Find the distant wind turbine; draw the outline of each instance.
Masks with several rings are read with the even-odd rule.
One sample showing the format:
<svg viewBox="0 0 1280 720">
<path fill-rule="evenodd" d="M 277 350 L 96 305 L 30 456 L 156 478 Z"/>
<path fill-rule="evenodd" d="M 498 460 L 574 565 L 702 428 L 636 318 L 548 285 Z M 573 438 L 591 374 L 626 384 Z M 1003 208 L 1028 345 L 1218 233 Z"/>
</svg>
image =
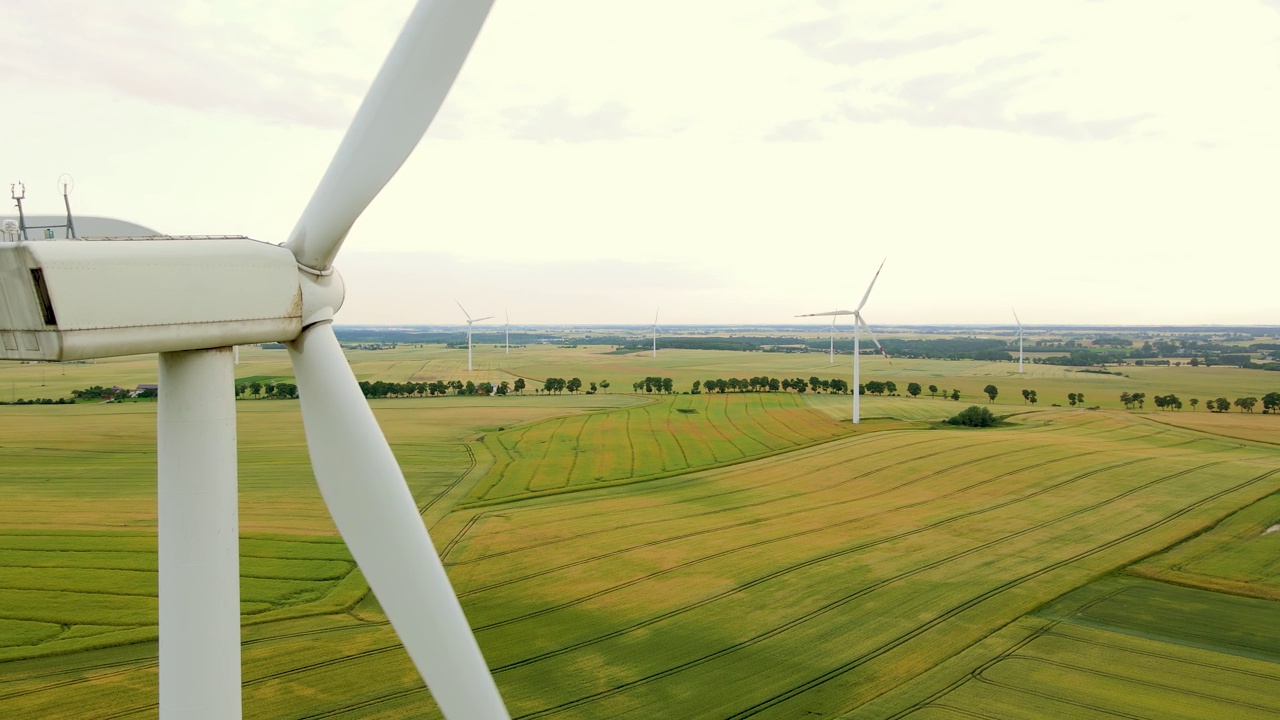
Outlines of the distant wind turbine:
<svg viewBox="0 0 1280 720">
<path fill-rule="evenodd" d="M 884 350 L 861 315 L 861 310 L 865 305 L 867 301 L 885 261 L 880 265 L 861 301 L 855 310 L 839 310 L 801 315 L 796 317 L 834 316 L 849 315 L 854 315 L 853 383 L 851 390 L 853 396 L 852 407 L 852 422 L 856 424 L 860 423 L 860 395 L 859 391 L 860 369 L 860 347 L 859 328 L 865 329 L 883 356 L 888 357 Z"/>
<path fill-rule="evenodd" d="M 653 357 L 656 357 L 656 342 L 660 329 L 657 322 L 660 308 L 655 310 L 655 318 L 653 328 L 653 348 L 652 353 Z"/>
<path fill-rule="evenodd" d="M 835 326 L 836 319 L 833 315 L 831 323 L 830 348 L 829 355 L 829 364 L 834 365 L 834 348 Z"/>
<path fill-rule="evenodd" d="M 472 319 L 463 306 L 456 300 L 454 300 L 467 318 L 468 359 L 468 372 L 472 371 L 472 326 L 474 322 L 490 319 L 492 319 L 492 316 Z"/>
<path fill-rule="evenodd" d="M 1016 310 L 1012 310 L 1013 314 L 1018 325 L 1019 353 L 1019 363 L 1018 370 L 1019 374 L 1023 374 L 1023 359 L 1024 355 L 1023 350 L 1023 329 L 1016 313 Z"/>
</svg>

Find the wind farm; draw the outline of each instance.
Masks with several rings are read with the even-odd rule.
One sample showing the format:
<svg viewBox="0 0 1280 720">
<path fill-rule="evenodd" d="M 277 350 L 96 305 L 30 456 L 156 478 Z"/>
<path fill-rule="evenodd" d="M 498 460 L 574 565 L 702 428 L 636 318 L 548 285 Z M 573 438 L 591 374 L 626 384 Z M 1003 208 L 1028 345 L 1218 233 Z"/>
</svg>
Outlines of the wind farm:
<svg viewBox="0 0 1280 720">
<path fill-rule="evenodd" d="M 0 717 L 11 718 L 815 718 L 866 720 L 1280 717 L 1280 584 L 1273 573 L 1280 542 L 1280 312 L 1266 268 L 1274 267 L 1273 201 L 1257 170 L 1280 162 L 1279 113 L 1251 89 L 1280 84 L 1280 69 L 1262 61 L 1280 34 L 1280 14 L 1265 4 L 1208 9 L 974 6 L 909 0 L 902 6 L 724 3 L 636 12 L 605 4 L 387 0 L 358 7 L 321 1 L 310 7 L 150 6 L 3 10 L 22 110 L 3 115 L 14 213 L 0 213 L 0 691 Z M 660 302 L 649 324 L 635 298 Z"/>
</svg>

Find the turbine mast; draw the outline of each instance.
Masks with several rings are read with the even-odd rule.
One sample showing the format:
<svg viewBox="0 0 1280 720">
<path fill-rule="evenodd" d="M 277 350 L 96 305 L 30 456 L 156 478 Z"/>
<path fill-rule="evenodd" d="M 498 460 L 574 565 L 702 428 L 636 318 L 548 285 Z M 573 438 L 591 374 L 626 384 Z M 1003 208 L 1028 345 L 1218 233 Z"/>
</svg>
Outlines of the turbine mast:
<svg viewBox="0 0 1280 720">
<path fill-rule="evenodd" d="M 159 704 L 161 718 L 236 719 L 241 717 L 241 683 L 236 418 L 232 349 L 226 347 L 159 354 L 159 392 L 157 416 L 159 595 Z"/>
</svg>

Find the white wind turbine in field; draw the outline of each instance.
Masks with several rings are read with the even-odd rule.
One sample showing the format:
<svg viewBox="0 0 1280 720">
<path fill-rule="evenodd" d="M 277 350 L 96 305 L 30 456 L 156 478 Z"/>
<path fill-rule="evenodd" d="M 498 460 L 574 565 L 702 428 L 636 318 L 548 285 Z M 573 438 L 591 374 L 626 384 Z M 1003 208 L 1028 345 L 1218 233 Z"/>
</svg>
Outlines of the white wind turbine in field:
<svg viewBox="0 0 1280 720">
<path fill-rule="evenodd" d="M 854 311 L 840 310 L 800 315 L 796 317 L 807 317 L 853 315 L 854 322 L 853 381 L 851 391 L 853 397 L 852 404 L 852 422 L 856 424 L 860 423 L 860 396 L 859 392 L 860 380 L 860 345 L 859 328 L 865 329 L 883 356 L 888 357 L 883 348 L 873 334 L 869 326 L 862 317 L 861 312 L 867 301 L 884 263 L 879 267 L 861 301 Z"/>
<path fill-rule="evenodd" d="M 467 311 L 461 305 L 456 299 L 455 301 L 463 312 L 467 319 L 468 361 L 468 372 L 472 371 L 472 326 L 474 322 L 490 319 L 492 319 L 492 315 L 480 318 L 472 319 Z"/>
<path fill-rule="evenodd" d="M 661 308 L 655 309 L 655 317 L 653 327 L 653 343 L 652 356 L 656 358 L 656 343 L 660 329 L 658 325 L 658 315 Z"/>
<path fill-rule="evenodd" d="M 489 0 L 422 0 L 413 10 L 294 230 L 282 245 L 235 236 L 177 238 L 165 236 L 0 243 L 0 359 L 59 361 L 159 352 L 158 447 L 159 643 L 159 706 L 162 720 L 241 718 L 239 571 L 233 346 L 268 342 L 286 342 L 297 381 L 304 428 L 315 478 L 336 525 L 408 653 L 447 719 L 509 717 L 394 457 L 347 362 L 331 325 L 346 292 L 332 263 L 352 225 L 415 148 L 445 98 L 489 12 Z"/>
<path fill-rule="evenodd" d="M 836 317 L 833 314 L 831 324 L 829 357 L 829 364 L 834 365 L 834 350 L 835 328 Z"/>
<path fill-rule="evenodd" d="M 1019 374 L 1023 374 L 1023 360 L 1024 356 L 1023 349 L 1023 329 L 1015 310 L 1012 311 L 1018 326 L 1019 354 L 1019 361 L 1018 370 Z"/>
</svg>

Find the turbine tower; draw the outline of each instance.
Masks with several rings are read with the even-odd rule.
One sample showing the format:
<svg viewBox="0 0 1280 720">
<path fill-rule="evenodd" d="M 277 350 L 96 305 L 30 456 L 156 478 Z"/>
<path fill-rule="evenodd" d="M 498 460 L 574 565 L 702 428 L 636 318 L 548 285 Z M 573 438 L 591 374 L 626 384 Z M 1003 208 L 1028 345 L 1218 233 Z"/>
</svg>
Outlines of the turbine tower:
<svg viewBox="0 0 1280 720">
<path fill-rule="evenodd" d="M 835 316 L 854 315 L 854 322 L 853 384 L 851 390 L 853 396 L 852 405 L 852 421 L 855 425 L 860 423 L 860 395 L 859 391 L 860 379 L 860 343 L 859 328 L 866 330 L 868 334 L 884 357 L 888 357 L 884 350 L 861 315 L 861 310 L 865 305 L 884 264 L 883 260 L 855 311 L 840 310 L 800 315 L 796 317 Z"/>
<path fill-rule="evenodd" d="M 1023 329 L 1016 313 L 1016 310 L 1012 310 L 1013 314 L 1018 325 L 1019 355 L 1019 361 L 1018 370 L 1019 374 L 1023 374 L 1023 360 L 1024 356 L 1023 349 Z"/>
<path fill-rule="evenodd" d="M 241 717 L 239 571 L 233 346 L 270 342 L 285 342 L 297 381 L 304 429 L 315 478 L 335 524 L 444 716 L 451 720 L 509 717 L 393 454 L 347 362 L 331 325 L 346 296 L 343 281 L 332 265 L 352 225 L 415 148 L 443 102 L 489 12 L 490 0 L 421 0 L 413 10 L 295 228 L 282 245 L 241 237 L 168 237 L 0 243 L 0 359 L 61 361 L 159 352 L 160 392 L 158 402 L 159 714 L 162 720 L 233 720 Z"/>
<path fill-rule="evenodd" d="M 472 372 L 472 326 L 474 322 L 491 319 L 492 316 L 477 318 L 473 320 L 467 312 L 456 299 L 455 301 L 464 313 L 467 319 L 468 361 L 468 372 Z"/>
</svg>

